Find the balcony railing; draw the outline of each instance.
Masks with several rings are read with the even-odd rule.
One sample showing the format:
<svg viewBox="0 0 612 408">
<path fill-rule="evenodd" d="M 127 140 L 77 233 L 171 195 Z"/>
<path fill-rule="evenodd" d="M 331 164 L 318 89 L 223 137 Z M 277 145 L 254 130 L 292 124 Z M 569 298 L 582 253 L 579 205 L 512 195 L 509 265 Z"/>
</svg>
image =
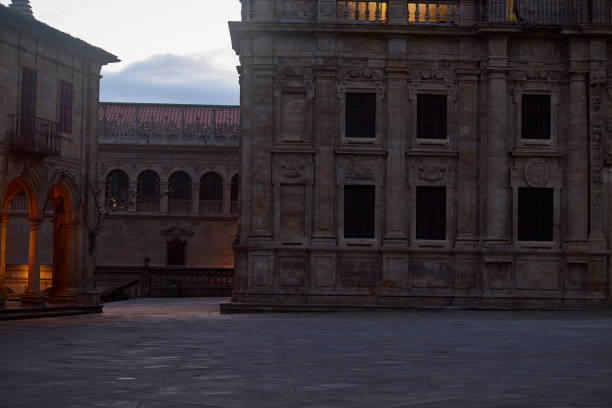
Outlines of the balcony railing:
<svg viewBox="0 0 612 408">
<path fill-rule="evenodd" d="M 221 214 L 223 211 L 223 200 L 201 200 L 199 205 L 200 209 L 200 214 Z"/>
<path fill-rule="evenodd" d="M 10 129 L 10 147 L 16 150 L 48 155 L 59 155 L 61 152 L 61 137 L 59 125 L 58 123 L 26 114 L 21 114 L 17 115 L 9 115 Z"/>
<path fill-rule="evenodd" d="M 181 214 L 190 213 L 192 208 L 192 199 L 168 199 L 168 212 L 172 214 Z"/>
<path fill-rule="evenodd" d="M 408 1 L 401 2 L 406 6 L 406 21 L 410 24 L 455 24 L 457 17 L 457 5 L 455 1 L 434 0 L 426 1 Z M 386 0 L 371 1 L 353 0 L 336 0 L 336 16 L 338 21 L 353 22 L 386 23 L 389 19 L 389 2 Z"/>
<path fill-rule="evenodd" d="M 160 201 L 158 200 L 139 200 L 136 202 L 136 206 L 137 212 L 142 213 L 156 213 L 160 211 Z"/>
<path fill-rule="evenodd" d="M 612 1 L 608 0 L 489 0 L 479 4 L 478 21 L 492 23 L 513 23 L 523 25 L 562 25 L 585 24 L 612 24 Z"/>
</svg>

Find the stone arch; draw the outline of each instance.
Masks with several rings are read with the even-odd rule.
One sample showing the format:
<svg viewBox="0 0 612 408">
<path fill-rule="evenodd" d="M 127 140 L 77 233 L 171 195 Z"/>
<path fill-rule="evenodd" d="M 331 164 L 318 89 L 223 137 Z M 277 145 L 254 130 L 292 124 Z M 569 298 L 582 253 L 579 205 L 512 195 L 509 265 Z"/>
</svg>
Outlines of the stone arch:
<svg viewBox="0 0 612 408">
<path fill-rule="evenodd" d="M 78 227 L 79 221 L 78 206 L 75 206 L 75 201 L 79 200 L 78 191 L 74 191 L 68 178 L 51 185 L 47 193 L 47 199 L 51 204 L 53 208 L 53 265 L 52 286 L 49 291 L 49 303 L 70 304 L 75 304 L 77 299 L 77 290 L 81 276 L 78 258 L 79 254 L 78 247 L 80 231 Z"/>
<path fill-rule="evenodd" d="M 129 176 L 123 169 L 116 168 L 106 174 L 105 181 L 105 205 L 117 209 L 127 209 L 129 197 Z"/>
<path fill-rule="evenodd" d="M 200 213 L 209 214 L 221 214 L 223 211 L 223 178 L 218 173 L 211 171 L 203 175 L 200 180 L 200 189 L 199 193 L 200 205 Z"/>
<path fill-rule="evenodd" d="M 136 202 L 137 212 L 158 212 L 160 208 L 161 193 L 160 188 L 161 180 L 159 175 L 155 170 L 149 169 L 145 169 L 138 174 L 137 181 Z"/>
<path fill-rule="evenodd" d="M 38 190 L 34 187 L 35 183 L 26 176 L 23 175 L 14 179 L 7 185 L 4 196 L 1 209 L 0 230 L 0 288 L 4 298 L 9 293 L 6 284 L 6 251 L 8 216 L 8 208 L 10 203 L 17 194 L 24 191 L 28 207 L 29 233 L 28 246 L 27 286 L 22 298 L 22 304 L 44 305 L 44 296 L 40 290 L 40 265 L 39 261 L 40 239 L 40 230 L 41 224 L 39 199 Z"/>
<path fill-rule="evenodd" d="M 192 210 L 192 177 L 186 172 L 182 170 L 178 170 L 171 174 L 168 179 L 168 213 L 190 213 Z"/>
</svg>

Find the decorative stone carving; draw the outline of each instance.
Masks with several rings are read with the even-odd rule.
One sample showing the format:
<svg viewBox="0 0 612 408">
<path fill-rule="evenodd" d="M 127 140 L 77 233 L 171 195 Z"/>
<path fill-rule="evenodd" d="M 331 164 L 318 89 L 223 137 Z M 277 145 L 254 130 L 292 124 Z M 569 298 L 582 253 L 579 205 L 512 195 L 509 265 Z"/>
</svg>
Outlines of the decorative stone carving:
<svg viewBox="0 0 612 408">
<path fill-rule="evenodd" d="M 420 72 L 421 78 L 421 79 L 428 80 L 445 80 L 446 78 L 446 74 L 444 71 L 425 69 L 427 70 L 423 70 Z"/>
<path fill-rule="evenodd" d="M 294 182 L 304 182 L 310 180 L 312 177 L 312 158 L 310 155 L 298 154 L 278 154 L 275 159 L 274 164 L 276 170 L 285 181 Z"/>
<path fill-rule="evenodd" d="M 531 187 L 541 187 L 545 186 L 548 182 L 549 176 L 548 167 L 545 161 L 541 159 L 530 159 L 525 165 L 525 182 Z"/>
<path fill-rule="evenodd" d="M 375 178 L 375 174 L 374 165 L 368 160 L 364 158 L 359 157 L 352 161 L 351 161 L 347 169 L 345 174 L 345 178 L 349 180 L 359 181 L 372 180 Z"/>
<path fill-rule="evenodd" d="M 426 161 L 418 166 L 418 175 L 419 179 L 426 181 L 439 181 L 445 178 L 446 174 L 446 168 L 440 165 L 432 163 Z"/>
<path fill-rule="evenodd" d="M 381 80 L 385 77 L 381 73 L 377 72 L 377 70 L 365 68 L 354 67 L 352 68 L 345 69 L 340 72 L 340 77 L 345 78 L 356 80 L 356 79 L 367 80 Z"/>
</svg>

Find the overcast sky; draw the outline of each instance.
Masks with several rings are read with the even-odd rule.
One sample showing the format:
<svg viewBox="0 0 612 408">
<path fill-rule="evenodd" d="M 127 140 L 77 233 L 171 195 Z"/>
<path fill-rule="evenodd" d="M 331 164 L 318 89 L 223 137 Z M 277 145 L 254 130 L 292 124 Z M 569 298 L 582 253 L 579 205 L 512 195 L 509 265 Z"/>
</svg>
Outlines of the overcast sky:
<svg viewBox="0 0 612 408">
<path fill-rule="evenodd" d="M 122 62 L 104 67 L 101 85 L 101 101 L 213 104 L 239 104 L 239 91 L 236 67 L 238 60 L 232 49 L 227 22 L 240 20 L 240 0 L 30 0 L 36 19 L 117 55 Z M 9 5 L 11 0 L 0 0 L 3 5 Z"/>
</svg>

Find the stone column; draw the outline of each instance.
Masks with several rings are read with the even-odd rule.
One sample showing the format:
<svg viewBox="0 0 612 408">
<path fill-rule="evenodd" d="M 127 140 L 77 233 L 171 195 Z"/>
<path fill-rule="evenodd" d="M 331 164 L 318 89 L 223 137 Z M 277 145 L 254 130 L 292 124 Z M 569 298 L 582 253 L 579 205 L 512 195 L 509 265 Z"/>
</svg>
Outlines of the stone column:
<svg viewBox="0 0 612 408">
<path fill-rule="evenodd" d="M 40 290 L 40 256 L 39 252 L 40 248 L 40 242 L 41 218 L 30 218 L 29 252 L 28 257 L 28 286 L 22 298 L 22 304 L 29 305 L 44 306 L 45 300 L 44 294 Z"/>
<path fill-rule="evenodd" d="M 224 182 L 223 185 L 223 214 L 230 214 L 231 212 L 231 182 Z"/>
<path fill-rule="evenodd" d="M 486 121 L 487 125 L 485 161 L 486 211 L 486 226 L 485 243 L 494 245 L 510 243 L 509 225 L 511 208 L 509 185 L 508 154 L 507 147 L 507 88 L 506 73 L 504 69 L 490 68 L 488 72 L 488 90 L 487 113 Z"/>
<path fill-rule="evenodd" d="M 200 183 L 192 183 L 191 204 L 191 214 L 194 215 L 198 215 L 200 212 L 199 204 L 200 202 Z"/>
<path fill-rule="evenodd" d="M 2 214 L 0 217 L 0 309 L 4 308 L 5 302 L 8 298 L 8 291 L 6 285 L 6 234 L 8 221 L 8 217 Z"/>
<path fill-rule="evenodd" d="M 168 182 L 160 182 L 160 208 L 159 212 L 162 213 L 168 213 L 168 189 L 169 187 Z"/>
<path fill-rule="evenodd" d="M 458 102 L 459 110 L 459 122 L 457 138 L 458 158 L 457 169 L 458 173 L 457 182 L 457 205 L 458 211 L 457 234 L 456 243 L 461 246 L 478 244 L 477 227 L 477 187 L 478 179 L 477 162 L 478 158 L 477 151 L 477 123 L 478 89 L 477 78 L 478 72 L 474 70 L 462 70 L 458 72 L 459 86 Z"/>
<path fill-rule="evenodd" d="M 53 283 L 53 287 L 49 301 L 50 303 L 67 304 L 76 304 L 77 302 L 78 273 L 76 259 L 77 227 L 77 223 L 73 222 L 69 222 L 61 224 L 61 231 L 58 231 L 59 237 L 54 237 L 54 241 L 58 241 L 57 256 L 63 258 L 61 262 L 54 262 L 54 267 L 58 268 L 54 270 Z"/>
<path fill-rule="evenodd" d="M 568 111 L 569 117 L 567 151 L 567 185 L 564 198 L 567 205 L 566 228 L 566 235 L 565 244 L 569 246 L 583 244 L 587 242 L 588 226 L 588 163 L 589 157 L 588 153 L 587 90 L 586 74 L 574 72 L 570 74 Z"/>
</svg>

